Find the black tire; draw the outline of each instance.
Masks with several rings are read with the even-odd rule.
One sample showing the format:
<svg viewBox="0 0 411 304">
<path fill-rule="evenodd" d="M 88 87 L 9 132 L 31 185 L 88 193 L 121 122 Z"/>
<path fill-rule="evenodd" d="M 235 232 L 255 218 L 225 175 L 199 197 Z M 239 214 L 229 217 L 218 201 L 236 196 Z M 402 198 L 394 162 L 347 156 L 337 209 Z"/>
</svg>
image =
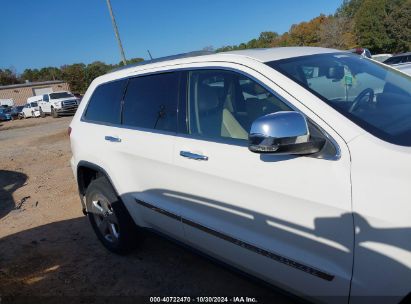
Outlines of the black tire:
<svg viewBox="0 0 411 304">
<path fill-rule="evenodd" d="M 91 182 L 86 191 L 87 214 L 91 224 L 98 238 L 108 250 L 114 253 L 123 255 L 128 253 L 134 249 L 138 242 L 138 234 L 137 227 L 122 202 L 117 196 L 113 188 L 105 177 L 99 177 Z M 118 237 L 114 237 L 108 238 L 110 232 L 104 234 L 101 230 L 102 222 L 105 220 L 110 221 L 114 213 L 116 220 L 116 224 L 110 223 L 107 225 L 113 225 L 118 233 Z M 93 200 L 97 197 L 101 198 L 103 201 L 105 198 L 111 207 L 108 211 L 103 214 L 95 211 L 98 210 L 94 207 Z M 97 204 L 103 205 L 98 202 Z M 108 227 L 107 230 L 111 230 Z"/>
<path fill-rule="evenodd" d="M 46 115 L 43 111 L 42 108 L 39 109 L 40 113 L 40 115 L 43 119 Z"/>
<path fill-rule="evenodd" d="M 58 118 L 59 116 L 59 115 L 55 109 L 53 108 L 51 108 L 51 114 L 53 118 Z"/>
</svg>

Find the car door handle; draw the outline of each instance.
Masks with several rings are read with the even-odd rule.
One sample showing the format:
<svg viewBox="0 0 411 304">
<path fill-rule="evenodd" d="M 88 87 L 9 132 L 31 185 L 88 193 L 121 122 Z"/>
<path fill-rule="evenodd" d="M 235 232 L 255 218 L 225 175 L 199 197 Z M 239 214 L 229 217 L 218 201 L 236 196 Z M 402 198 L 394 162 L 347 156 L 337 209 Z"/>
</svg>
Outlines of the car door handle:
<svg viewBox="0 0 411 304">
<path fill-rule="evenodd" d="M 117 137 L 111 136 L 105 136 L 105 140 L 107 141 L 114 142 L 121 142 L 121 139 Z"/>
<path fill-rule="evenodd" d="M 203 155 L 193 153 L 186 151 L 180 151 L 180 156 L 187 158 L 196 160 L 200 160 L 207 161 L 208 159 L 208 157 Z"/>
</svg>

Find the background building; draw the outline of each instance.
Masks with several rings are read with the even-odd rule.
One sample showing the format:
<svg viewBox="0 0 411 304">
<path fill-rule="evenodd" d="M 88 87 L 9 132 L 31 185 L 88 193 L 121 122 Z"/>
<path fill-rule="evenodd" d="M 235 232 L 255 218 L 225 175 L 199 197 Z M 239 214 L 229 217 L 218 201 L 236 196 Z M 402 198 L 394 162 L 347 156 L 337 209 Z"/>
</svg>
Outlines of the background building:
<svg viewBox="0 0 411 304">
<path fill-rule="evenodd" d="M 35 82 L 31 82 L 20 84 L 0 86 L 0 99 L 14 99 L 14 105 L 24 105 L 26 102 L 28 97 L 44 94 L 57 91 L 70 91 L 69 84 L 63 81 L 56 80 L 56 81 Z"/>
</svg>

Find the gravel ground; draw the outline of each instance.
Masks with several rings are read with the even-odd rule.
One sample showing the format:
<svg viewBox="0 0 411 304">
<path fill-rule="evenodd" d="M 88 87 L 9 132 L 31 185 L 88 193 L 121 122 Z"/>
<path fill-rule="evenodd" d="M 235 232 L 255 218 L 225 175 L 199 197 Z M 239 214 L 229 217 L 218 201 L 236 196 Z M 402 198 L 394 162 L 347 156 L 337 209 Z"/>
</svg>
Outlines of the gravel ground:
<svg viewBox="0 0 411 304">
<path fill-rule="evenodd" d="M 32 299 L 41 295 L 41 300 L 53 299 L 57 302 L 77 301 L 95 303 L 96 299 L 110 299 L 109 302 L 141 296 L 211 296 L 230 295 L 255 296 L 264 304 L 269 297 L 269 303 L 292 303 L 291 299 L 267 287 L 223 267 L 167 240 L 154 235 L 148 234 L 144 241 L 135 252 L 126 256 L 117 256 L 104 249 L 95 236 L 86 217 L 82 215 L 76 187 L 69 164 L 71 154 L 68 137 L 66 133 L 71 117 L 55 119 L 49 117 L 9 122 L 0 122 L 0 300 Z"/>
</svg>

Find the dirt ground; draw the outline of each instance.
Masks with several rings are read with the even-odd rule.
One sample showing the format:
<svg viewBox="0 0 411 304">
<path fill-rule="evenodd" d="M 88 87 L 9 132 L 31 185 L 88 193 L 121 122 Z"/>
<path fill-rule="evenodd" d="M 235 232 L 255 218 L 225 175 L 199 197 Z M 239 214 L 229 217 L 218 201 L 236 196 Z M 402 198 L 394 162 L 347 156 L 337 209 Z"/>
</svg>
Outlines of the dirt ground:
<svg viewBox="0 0 411 304">
<path fill-rule="evenodd" d="M 69 163 L 71 155 L 67 130 L 71 117 L 55 119 L 49 117 L 9 122 L 0 122 L 0 303 L 25 298 L 32 302 L 35 297 L 42 297 L 43 303 L 47 299 L 54 299 L 58 302 L 94 302 L 98 299 L 108 299 L 117 301 L 121 299 L 137 299 L 148 302 L 148 298 L 133 298 L 140 296 L 219 296 L 223 295 L 246 296 L 256 296 L 262 304 L 269 297 L 271 303 L 292 303 L 291 299 L 271 289 L 158 236 L 149 234 L 135 252 L 126 256 L 117 256 L 104 249 L 95 236 L 86 217 L 82 215 L 77 190 Z"/>
</svg>

